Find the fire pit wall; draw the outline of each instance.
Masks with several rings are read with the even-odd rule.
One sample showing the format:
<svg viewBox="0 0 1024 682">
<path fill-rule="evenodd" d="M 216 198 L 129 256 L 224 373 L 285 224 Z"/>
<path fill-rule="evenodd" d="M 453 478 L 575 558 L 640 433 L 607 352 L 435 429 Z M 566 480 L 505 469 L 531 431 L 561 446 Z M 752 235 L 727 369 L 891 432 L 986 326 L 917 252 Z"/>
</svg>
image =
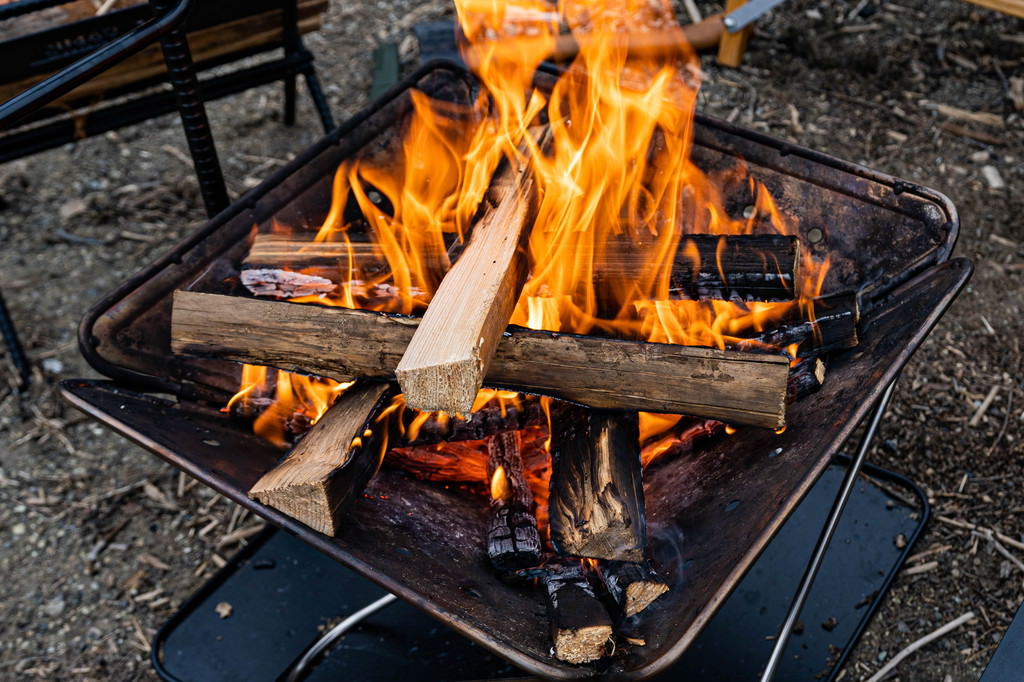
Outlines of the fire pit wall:
<svg viewBox="0 0 1024 682">
<path fill-rule="evenodd" d="M 745 427 L 688 455 L 653 464 L 645 474 L 646 502 L 655 559 L 674 589 L 647 611 L 642 627 L 648 643 L 612 660 L 613 673 L 639 679 L 669 664 L 687 646 L 819 474 L 888 381 L 893 378 L 971 272 L 966 261 L 947 262 L 958 230 L 955 208 L 939 193 L 718 121 L 699 117 L 693 159 L 708 172 L 733 170 L 741 158 L 752 176 L 767 186 L 782 213 L 796 220 L 803 246 L 831 263 L 823 293 L 859 289 L 863 291 L 862 345 L 831 359 L 825 388 L 791 406 L 785 433 Z M 255 229 L 274 219 L 283 224 L 317 226 L 328 211 L 332 174 L 340 162 L 370 145 L 385 146 L 411 108 L 407 92 L 410 85 L 447 99 L 469 98 L 471 87 L 467 76 L 452 67 L 430 66 L 315 146 L 100 304 L 82 321 L 82 350 L 98 370 L 113 378 L 177 396 L 184 412 L 220 405 L 239 385 L 239 366 L 225 361 L 174 358 L 168 350 L 172 291 L 179 288 L 242 295 L 231 287 Z M 261 513 L 303 535 L 307 540 L 481 642 L 541 675 L 569 678 L 593 674 L 593 669 L 570 666 L 553 659 L 539 591 L 504 585 L 494 577 L 483 551 L 488 508 L 475 499 L 385 469 L 377 476 L 340 538 L 325 538 L 253 502 Z M 275 463 L 279 453 L 248 434 L 248 426 L 221 416 L 206 416 L 237 437 L 230 454 L 238 464 L 210 474 L 231 491 L 244 490 Z M 737 216 L 751 203 L 746 182 L 736 182 L 726 189 L 726 207 Z M 143 442 L 165 457 L 167 449 Z"/>
</svg>

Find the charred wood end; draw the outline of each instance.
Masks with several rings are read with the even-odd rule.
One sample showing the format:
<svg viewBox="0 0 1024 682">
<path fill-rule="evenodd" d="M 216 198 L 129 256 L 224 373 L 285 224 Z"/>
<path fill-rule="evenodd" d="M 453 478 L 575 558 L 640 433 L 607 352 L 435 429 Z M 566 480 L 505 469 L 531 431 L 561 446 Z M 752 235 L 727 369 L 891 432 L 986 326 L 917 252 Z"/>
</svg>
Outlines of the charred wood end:
<svg viewBox="0 0 1024 682">
<path fill-rule="evenodd" d="M 550 621 L 552 638 L 556 658 L 574 664 L 588 663 L 606 656 L 612 633 L 612 621 L 606 609 L 595 594 L 581 565 L 548 565 L 543 581 Z"/>
<path fill-rule="evenodd" d="M 656 572 L 648 561 L 636 562 L 605 561 L 599 563 L 598 572 L 608 593 L 619 607 L 625 617 L 629 618 L 643 611 L 660 596 L 669 591 L 669 587 Z"/>
</svg>

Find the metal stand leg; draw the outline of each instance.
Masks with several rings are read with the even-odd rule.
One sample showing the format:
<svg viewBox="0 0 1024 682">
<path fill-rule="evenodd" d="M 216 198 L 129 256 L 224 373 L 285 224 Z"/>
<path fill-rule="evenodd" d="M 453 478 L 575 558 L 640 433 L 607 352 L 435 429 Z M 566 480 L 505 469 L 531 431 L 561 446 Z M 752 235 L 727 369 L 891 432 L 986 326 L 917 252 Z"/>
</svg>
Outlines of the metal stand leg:
<svg viewBox="0 0 1024 682">
<path fill-rule="evenodd" d="M 284 123 L 288 126 L 294 126 L 296 115 L 296 75 L 292 73 L 285 78 L 284 85 L 285 102 L 284 105 Z"/>
<path fill-rule="evenodd" d="M 770 658 L 761 678 L 761 682 L 769 682 L 773 678 L 784 653 L 790 635 L 809 593 L 845 507 L 853 491 L 856 480 L 897 382 L 898 377 L 886 388 L 871 416 L 857 453 L 848 469 L 837 497 L 821 534 L 814 553 L 801 580 L 798 591 L 791 605 L 785 621 L 777 638 Z"/>
<path fill-rule="evenodd" d="M 28 387 L 31 375 L 29 363 L 17 334 L 1 292 L 0 294 L 0 331 L 7 347 L 12 363 L 19 374 L 19 389 L 24 390 Z"/>
<path fill-rule="evenodd" d="M 228 206 L 229 201 L 225 183 L 204 105 L 198 89 L 198 82 L 185 32 L 180 28 L 174 28 L 161 39 L 161 43 L 170 81 L 176 93 L 179 110 L 203 198 L 208 215 L 213 216 Z M 167 12 L 172 6 L 172 0 L 151 0 L 151 4 L 157 16 Z"/>
</svg>

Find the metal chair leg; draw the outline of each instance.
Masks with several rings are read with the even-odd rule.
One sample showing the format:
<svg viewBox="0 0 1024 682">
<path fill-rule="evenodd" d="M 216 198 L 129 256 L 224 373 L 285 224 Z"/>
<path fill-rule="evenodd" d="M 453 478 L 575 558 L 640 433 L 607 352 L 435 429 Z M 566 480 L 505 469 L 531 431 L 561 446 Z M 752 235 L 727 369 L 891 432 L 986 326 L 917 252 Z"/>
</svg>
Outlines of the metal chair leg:
<svg viewBox="0 0 1024 682">
<path fill-rule="evenodd" d="M 200 92 L 191 53 L 184 30 L 177 26 L 160 39 L 170 81 L 176 93 L 179 110 L 207 213 L 211 217 L 226 208 L 230 202 L 205 108 Z M 151 0 L 151 4 L 157 16 L 166 12 L 172 7 L 172 0 Z"/>
<path fill-rule="evenodd" d="M 311 66 L 303 72 L 309 92 L 321 121 L 325 133 L 329 133 L 334 130 L 336 126 L 327 100 L 322 88 L 316 72 L 314 68 Z"/>
<path fill-rule="evenodd" d="M 25 390 L 29 385 L 31 376 L 30 366 L 3 298 L 0 292 L 0 331 L 7 347 L 10 358 L 19 376 L 19 390 Z"/>
<path fill-rule="evenodd" d="M 793 628 L 805 603 L 846 505 L 854 489 L 855 483 L 899 377 L 888 385 L 874 409 L 862 438 L 857 454 L 851 462 L 825 525 L 819 538 L 818 544 L 801 580 L 797 593 L 791 605 L 785 621 L 775 643 L 771 656 L 761 677 L 761 682 L 770 682 L 774 676 L 780 663 Z"/>
</svg>

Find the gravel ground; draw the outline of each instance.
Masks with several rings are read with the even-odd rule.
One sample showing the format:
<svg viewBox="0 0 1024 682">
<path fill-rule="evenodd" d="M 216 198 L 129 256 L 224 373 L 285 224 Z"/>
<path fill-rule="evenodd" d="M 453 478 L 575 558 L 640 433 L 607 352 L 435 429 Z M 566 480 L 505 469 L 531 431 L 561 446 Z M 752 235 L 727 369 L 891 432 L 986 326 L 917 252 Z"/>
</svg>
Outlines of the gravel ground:
<svg viewBox="0 0 1024 682">
<path fill-rule="evenodd" d="M 61 403 L 54 389 L 60 378 L 94 376 L 75 349 L 75 327 L 86 307 L 204 221 L 178 121 L 166 117 L 0 167 L 0 284 L 34 363 L 35 383 L 27 399 L 0 389 L 0 644 L 0 679 L 153 679 L 147 658 L 152 632 L 239 546 L 238 533 L 259 526 L 257 520 Z M 1024 539 L 1021 353 L 1024 258 L 1024 198 L 1015 191 L 1024 181 L 1024 22 L 955 0 L 851 1 L 792 0 L 759 26 L 742 69 L 721 69 L 707 56 L 702 110 L 939 189 L 960 208 L 963 229 L 957 252 L 974 260 L 977 271 L 969 287 L 906 369 L 871 461 L 909 475 L 928 490 L 937 517 L 976 523 L 1018 541 Z M 909 643 L 970 609 L 979 616 L 899 666 L 895 680 L 977 680 L 1024 595 L 1021 565 L 966 529 L 933 518 L 916 550 L 932 552 L 914 563 L 919 572 L 899 577 L 844 670 L 842 680 L 864 679 Z M 324 30 L 307 38 L 338 117 L 349 116 L 366 103 L 372 50 L 381 40 L 403 41 L 414 23 L 444 15 L 445 3 L 333 2 Z M 280 124 L 281 87 L 265 87 L 209 105 L 231 193 L 238 195 L 319 137 L 318 121 L 304 98 L 295 129 Z M 993 114 L 990 122 L 947 119 L 937 105 Z M 14 378 L 5 357 L 0 357 L 1 385 Z M 973 138 L 947 131 L 944 122 L 971 129 Z M 1024 558 L 1024 552 L 1004 542 L 1010 553 Z"/>
</svg>

